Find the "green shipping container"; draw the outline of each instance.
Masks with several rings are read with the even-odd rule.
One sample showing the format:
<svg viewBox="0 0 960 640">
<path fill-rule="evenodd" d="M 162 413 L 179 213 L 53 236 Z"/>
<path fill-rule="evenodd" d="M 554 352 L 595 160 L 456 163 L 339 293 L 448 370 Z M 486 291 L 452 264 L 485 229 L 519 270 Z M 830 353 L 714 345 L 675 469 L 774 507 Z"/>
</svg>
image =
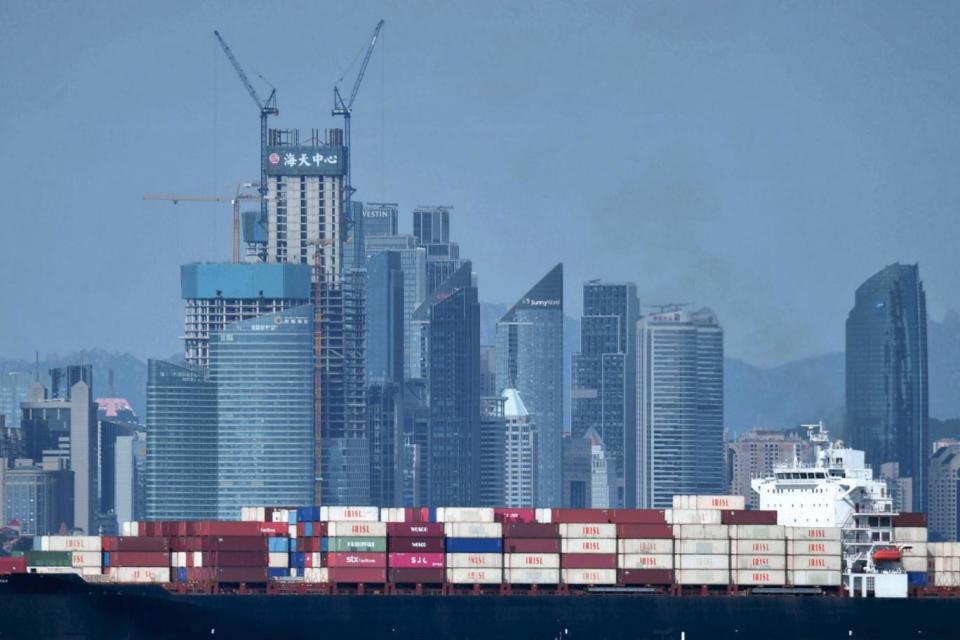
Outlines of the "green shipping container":
<svg viewBox="0 0 960 640">
<path fill-rule="evenodd" d="M 26 551 L 25 555 L 27 566 L 44 567 L 72 567 L 72 554 L 68 551 Z"/>
<path fill-rule="evenodd" d="M 331 537 L 327 539 L 327 550 L 330 552 L 362 552 L 385 553 L 387 549 L 386 537 Z"/>
</svg>

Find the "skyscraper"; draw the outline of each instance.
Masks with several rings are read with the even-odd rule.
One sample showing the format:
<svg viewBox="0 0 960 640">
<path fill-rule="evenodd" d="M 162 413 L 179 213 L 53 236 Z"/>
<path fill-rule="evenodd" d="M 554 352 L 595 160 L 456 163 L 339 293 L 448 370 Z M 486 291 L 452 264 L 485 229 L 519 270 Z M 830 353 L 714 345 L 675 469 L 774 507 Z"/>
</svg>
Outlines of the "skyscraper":
<svg viewBox="0 0 960 640">
<path fill-rule="evenodd" d="M 480 313 L 477 289 L 472 283 L 471 264 L 466 261 L 417 311 L 416 318 L 427 325 L 429 376 L 429 431 L 427 439 L 427 473 L 428 501 L 431 506 L 458 506 L 476 504 L 479 498 L 480 464 L 480 372 L 479 353 Z"/>
<path fill-rule="evenodd" d="M 929 470 L 928 496 L 929 510 L 929 531 L 932 541 L 955 541 L 960 539 L 960 470 L 960 443 L 952 442 L 938 447 L 932 455 Z"/>
<path fill-rule="evenodd" d="M 538 436 L 536 506 L 558 506 L 562 498 L 562 459 L 561 442 L 563 427 L 563 269 L 560 263 L 552 269 L 508 310 L 497 323 L 497 386 L 499 394 L 514 388 L 522 398 L 525 410 L 532 413 Z"/>
<path fill-rule="evenodd" d="M 414 209 L 414 234 L 418 246 L 426 249 L 426 291 L 428 295 L 432 293 L 463 264 L 459 254 L 459 244 L 450 241 L 450 214 L 452 206 L 420 206 Z"/>
<path fill-rule="evenodd" d="M 925 511 L 928 461 L 928 397 L 927 332 L 925 293 L 917 265 L 892 264 L 871 277 L 856 290 L 855 303 L 846 321 L 846 429 L 850 445 L 865 452 L 866 461 L 878 470 L 883 463 L 898 462 L 900 478 L 912 478 L 913 510 Z"/>
<path fill-rule="evenodd" d="M 775 465 L 792 463 L 799 455 L 803 443 L 797 434 L 775 429 L 763 430 L 755 429 L 751 432 L 740 434 L 736 441 L 726 444 L 730 464 L 729 493 L 733 495 L 742 495 L 750 509 L 759 509 L 759 495 L 751 489 L 751 480 L 772 475 Z"/>
<path fill-rule="evenodd" d="M 593 428 L 603 443 L 613 482 L 610 500 L 611 506 L 635 506 L 638 498 L 634 494 L 637 461 L 628 453 L 635 450 L 635 390 L 636 386 L 635 329 L 640 307 L 635 284 L 592 281 L 584 285 L 580 352 L 572 355 L 571 385 L 572 430 L 574 437 L 581 438 Z"/>
<path fill-rule="evenodd" d="M 313 496 L 314 459 L 313 447 L 313 309 L 309 304 L 277 313 L 232 323 L 213 336 L 210 345 L 210 380 L 216 385 L 217 403 L 217 517 L 227 519 L 239 517 L 241 508 L 250 505 L 274 506 L 308 504 Z"/>
<path fill-rule="evenodd" d="M 528 411 L 518 389 L 505 389 L 503 393 L 505 428 L 503 483 L 504 487 L 503 506 L 515 508 L 533 507 L 537 504 L 538 489 L 541 485 L 538 481 L 538 476 L 545 465 L 538 464 L 538 457 L 541 449 L 538 442 L 540 435 L 535 416 Z M 558 473 L 558 489 L 562 491 Z M 558 459 L 556 467 L 560 466 L 562 460 Z M 559 500 L 548 504 L 559 504 Z"/>
<path fill-rule="evenodd" d="M 673 496 L 680 494 L 710 494 L 723 492 L 723 333 L 716 316 L 708 309 L 692 311 L 667 310 L 644 317 L 638 324 L 637 372 L 638 380 L 636 458 L 638 462 L 636 489 L 641 508 L 665 508 L 671 506 Z"/>
<path fill-rule="evenodd" d="M 395 203 L 378 203 L 368 202 L 363 205 L 362 215 L 365 237 L 378 236 L 396 236 L 398 232 L 398 205 Z"/>
</svg>

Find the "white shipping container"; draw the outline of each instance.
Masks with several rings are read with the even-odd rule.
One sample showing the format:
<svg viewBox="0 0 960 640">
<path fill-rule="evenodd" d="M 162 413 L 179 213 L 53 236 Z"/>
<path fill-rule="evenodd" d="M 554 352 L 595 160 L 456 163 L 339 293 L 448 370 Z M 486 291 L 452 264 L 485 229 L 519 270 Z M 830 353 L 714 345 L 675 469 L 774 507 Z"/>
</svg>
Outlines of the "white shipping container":
<svg viewBox="0 0 960 640">
<path fill-rule="evenodd" d="M 328 576 L 328 569 L 324 567 L 325 568 L 308 568 L 304 569 L 304 574 L 303 578 L 304 582 L 313 583 L 326 583 L 329 581 Z"/>
<path fill-rule="evenodd" d="M 673 503 L 672 505 L 674 509 L 725 510 L 741 510 L 745 509 L 745 497 L 738 495 L 679 495 L 673 497 Z"/>
<path fill-rule="evenodd" d="M 272 552 L 268 554 L 268 568 L 285 568 L 289 567 L 289 554 L 280 552 Z"/>
<path fill-rule="evenodd" d="M 570 538 L 617 538 L 616 524 L 604 523 L 563 523 L 559 525 L 559 530 L 561 537 Z"/>
<path fill-rule="evenodd" d="M 695 569 L 693 570 L 679 570 L 675 572 L 676 583 L 683 585 L 722 585 L 729 584 L 730 578 L 729 571 L 725 570 L 709 570 Z"/>
<path fill-rule="evenodd" d="M 787 567 L 787 560 L 785 555 L 735 555 L 731 560 L 733 568 L 742 571 L 748 571 L 752 570 L 765 571 L 771 570 L 784 571 Z"/>
<path fill-rule="evenodd" d="M 938 573 L 943 572 L 956 572 L 960 571 L 960 558 L 954 557 L 934 557 L 934 571 Z"/>
<path fill-rule="evenodd" d="M 198 551 L 193 552 L 193 567 L 203 567 L 203 552 Z"/>
<path fill-rule="evenodd" d="M 793 571 L 788 571 L 788 583 L 793 586 L 840 586 L 842 579 L 842 573 L 839 571 L 809 571 L 795 570 Z"/>
<path fill-rule="evenodd" d="M 842 567 L 842 558 L 838 555 L 790 555 L 788 558 L 788 569 L 796 571 L 798 570 L 809 571 L 841 571 Z"/>
<path fill-rule="evenodd" d="M 738 585 L 757 586 L 768 585 L 775 586 L 782 586 L 786 584 L 786 571 L 783 570 L 744 569 L 732 571 L 733 583 Z"/>
<path fill-rule="evenodd" d="M 319 552 L 311 552 L 312 568 L 320 568 L 323 564 L 322 560 L 323 554 Z"/>
<path fill-rule="evenodd" d="M 135 521 L 125 521 L 121 526 L 121 535 L 125 537 L 136 537 L 139 532 L 139 523 Z"/>
<path fill-rule="evenodd" d="M 928 538 L 928 529 L 925 527 L 896 527 L 894 530 L 894 541 L 899 543 L 916 542 L 927 542 Z"/>
<path fill-rule="evenodd" d="M 82 576 L 82 568 L 49 566 L 37 566 L 39 567 L 28 566 L 28 573 L 45 574 L 72 574 Z"/>
<path fill-rule="evenodd" d="M 685 524 L 683 525 L 675 526 L 673 530 L 676 539 L 688 539 L 705 540 L 709 539 L 718 540 L 725 540 L 729 539 L 729 526 L 720 524 L 706 524 L 702 525 L 692 524 Z"/>
<path fill-rule="evenodd" d="M 788 553 L 791 555 L 823 555 L 840 556 L 842 547 L 839 540 L 816 541 L 812 540 L 790 540 L 788 544 Z"/>
<path fill-rule="evenodd" d="M 614 569 L 561 569 L 561 578 L 563 583 L 577 585 L 612 585 L 617 583 L 617 571 Z"/>
<path fill-rule="evenodd" d="M 673 556 L 669 554 L 619 554 L 617 568 L 624 569 L 673 569 Z"/>
<path fill-rule="evenodd" d="M 676 555 L 674 561 L 674 566 L 679 569 L 684 570 L 694 570 L 698 569 L 711 570 L 726 570 L 730 568 L 729 556 L 725 555 Z"/>
<path fill-rule="evenodd" d="M 841 538 L 841 529 L 837 527 L 799 526 L 787 526 L 785 529 L 786 538 L 794 540 L 833 541 L 839 541 Z"/>
<path fill-rule="evenodd" d="M 285 509 L 274 509 L 271 517 L 271 521 L 275 523 L 289 523 L 289 510 Z"/>
<path fill-rule="evenodd" d="M 498 569 L 502 567 L 502 563 L 503 555 L 499 553 L 448 553 L 446 556 L 446 567 L 451 568 L 494 568 Z"/>
<path fill-rule="evenodd" d="M 914 543 L 911 543 L 910 546 L 902 549 L 902 554 L 904 558 L 910 557 L 915 558 L 926 558 L 928 555 L 928 543 L 922 542 L 918 542 Z"/>
<path fill-rule="evenodd" d="M 700 510 L 674 509 L 670 511 L 670 518 L 667 522 L 674 525 L 694 525 L 698 524 L 709 525 L 719 525 L 721 522 L 721 512 L 717 510 Z"/>
<path fill-rule="evenodd" d="M 456 584 L 500 584 L 503 580 L 503 570 L 499 568 L 447 568 L 447 581 Z"/>
<path fill-rule="evenodd" d="M 353 537 L 385 537 L 387 534 L 387 524 L 383 522 L 355 521 L 330 521 L 328 524 L 328 537 L 335 537 L 346 536 Z"/>
<path fill-rule="evenodd" d="M 552 510 L 549 508 L 537 508 L 535 511 L 535 516 L 536 522 L 541 523 L 552 523 Z"/>
<path fill-rule="evenodd" d="M 81 574 L 84 578 L 86 580 L 92 576 L 99 576 L 103 575 L 102 568 L 98 567 L 82 567 L 81 570 Z"/>
<path fill-rule="evenodd" d="M 563 538 L 561 541 L 561 549 L 562 553 L 588 553 L 611 554 L 617 552 L 617 541 L 614 539 L 593 539 L 571 538 Z"/>
<path fill-rule="evenodd" d="M 436 520 L 439 522 L 454 523 L 495 523 L 494 512 L 493 508 L 461 507 L 436 508 Z"/>
<path fill-rule="evenodd" d="M 676 542 L 675 548 L 677 554 L 728 554 L 730 550 L 730 540 L 709 539 L 705 540 L 693 539 L 681 539 Z"/>
<path fill-rule="evenodd" d="M 493 522 L 448 522 L 443 526 L 446 537 L 467 538 L 502 538 L 502 524 Z"/>
<path fill-rule="evenodd" d="M 109 567 L 109 574 L 117 583 L 165 583 L 170 581 L 170 568 L 148 567 Z"/>
<path fill-rule="evenodd" d="M 375 522 L 379 522 L 379 508 L 371 506 L 322 506 L 320 511 L 321 521 L 354 521 Z"/>
<path fill-rule="evenodd" d="M 927 565 L 927 559 L 920 557 L 902 557 L 902 566 L 905 572 L 925 572 L 928 570 Z"/>
<path fill-rule="evenodd" d="M 381 508 L 380 513 L 380 522 L 405 522 L 406 518 L 406 510 L 403 508 Z"/>
<path fill-rule="evenodd" d="M 84 567 L 101 567 L 102 563 L 102 554 L 98 551 L 75 551 L 71 553 L 71 563 L 73 567 L 81 568 Z"/>
<path fill-rule="evenodd" d="M 954 571 L 947 572 L 935 572 L 933 575 L 933 584 L 937 587 L 960 587 L 960 572 Z"/>
<path fill-rule="evenodd" d="M 785 537 L 785 527 L 781 525 L 729 525 L 729 534 L 731 538 L 759 540 L 783 540 Z"/>
<path fill-rule="evenodd" d="M 43 536 L 41 539 L 41 550 L 46 551 L 94 551 L 98 552 L 102 549 L 100 536 Z"/>
<path fill-rule="evenodd" d="M 560 554 L 517 553 L 509 553 L 504 555 L 504 559 L 505 567 L 513 569 L 560 569 Z"/>
<path fill-rule="evenodd" d="M 732 549 L 734 553 L 743 555 L 758 554 L 785 555 L 787 544 L 785 540 L 753 540 L 739 539 L 732 542 Z"/>
<path fill-rule="evenodd" d="M 674 541 L 671 539 L 618 539 L 618 552 L 622 554 L 672 554 L 674 550 Z"/>
<path fill-rule="evenodd" d="M 504 581 L 513 584 L 558 584 L 560 580 L 560 569 L 539 569 L 517 568 L 509 568 L 504 570 Z"/>
</svg>

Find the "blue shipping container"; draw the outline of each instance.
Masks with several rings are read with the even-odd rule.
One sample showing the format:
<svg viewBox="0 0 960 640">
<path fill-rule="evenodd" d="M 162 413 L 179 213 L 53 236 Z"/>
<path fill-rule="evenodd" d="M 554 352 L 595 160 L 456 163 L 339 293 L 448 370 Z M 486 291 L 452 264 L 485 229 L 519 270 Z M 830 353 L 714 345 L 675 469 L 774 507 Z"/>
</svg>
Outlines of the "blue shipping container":
<svg viewBox="0 0 960 640">
<path fill-rule="evenodd" d="M 103 566 L 105 567 L 109 567 L 110 565 L 110 552 L 105 552 L 104 551 L 102 560 L 103 562 Z"/>
<path fill-rule="evenodd" d="M 310 506 L 308 507 L 301 507 L 297 509 L 297 516 L 298 522 L 306 522 L 304 521 L 315 522 L 320 521 L 320 507 L 316 506 Z"/>
<path fill-rule="evenodd" d="M 288 524 L 291 525 L 295 525 L 297 522 L 297 511 L 292 510 L 288 512 Z"/>
<path fill-rule="evenodd" d="M 187 570 L 185 567 L 177 568 L 177 582 L 187 582 Z"/>
<path fill-rule="evenodd" d="M 291 553 L 290 562 L 291 566 L 295 568 L 305 568 L 305 553 L 301 552 Z"/>
<path fill-rule="evenodd" d="M 287 552 L 289 548 L 288 538 L 272 537 L 268 539 L 268 552 Z"/>
<path fill-rule="evenodd" d="M 502 539 L 498 538 L 446 538 L 446 553 L 502 553 Z"/>
<path fill-rule="evenodd" d="M 323 537 L 322 539 L 321 537 L 321 551 L 323 552 L 327 552 L 328 550 L 328 539 L 327 537 Z"/>
<path fill-rule="evenodd" d="M 303 530 L 303 537 L 312 537 L 313 533 L 313 522 L 302 522 Z"/>
<path fill-rule="evenodd" d="M 273 578 L 280 578 L 289 576 L 289 570 L 285 568 L 268 568 L 268 577 Z"/>
<path fill-rule="evenodd" d="M 908 580 L 908 585 L 911 586 L 922 587 L 927 586 L 928 582 L 928 577 L 926 572 L 907 572 Z"/>
</svg>

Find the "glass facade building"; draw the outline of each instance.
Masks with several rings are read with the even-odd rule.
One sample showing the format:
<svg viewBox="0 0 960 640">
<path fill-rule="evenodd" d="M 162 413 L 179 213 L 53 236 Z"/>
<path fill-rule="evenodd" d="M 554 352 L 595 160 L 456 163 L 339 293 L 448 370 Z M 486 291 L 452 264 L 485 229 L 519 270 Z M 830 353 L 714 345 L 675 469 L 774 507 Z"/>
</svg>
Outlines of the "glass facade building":
<svg viewBox="0 0 960 640">
<path fill-rule="evenodd" d="M 507 389 L 516 389 L 537 428 L 537 487 L 534 501 L 536 506 L 548 507 L 559 505 L 562 499 L 562 458 L 561 441 L 563 429 L 563 266 L 559 263 L 513 305 L 497 322 L 496 369 L 497 391 L 500 395 Z"/>
<path fill-rule="evenodd" d="M 892 264 L 874 275 L 856 290 L 855 303 L 846 321 L 846 432 L 851 446 L 864 451 L 867 462 L 877 471 L 883 463 L 898 462 L 900 478 L 912 478 L 912 510 L 925 511 L 928 479 L 928 396 L 927 329 L 925 293 L 917 265 Z"/>
<path fill-rule="evenodd" d="M 723 479 L 723 333 L 716 316 L 708 308 L 694 312 L 677 310 L 658 313 L 645 317 L 638 323 L 637 442 L 635 456 L 638 461 L 637 494 L 642 508 L 670 508 L 674 494 L 718 494 L 724 492 Z"/>
<path fill-rule="evenodd" d="M 304 305 L 285 311 L 231 324 L 211 339 L 210 377 L 217 394 L 216 448 L 217 515 L 224 519 L 239 518 L 241 507 L 252 505 L 272 506 L 309 504 L 313 496 L 314 461 L 313 400 L 313 305 Z"/>
</svg>

